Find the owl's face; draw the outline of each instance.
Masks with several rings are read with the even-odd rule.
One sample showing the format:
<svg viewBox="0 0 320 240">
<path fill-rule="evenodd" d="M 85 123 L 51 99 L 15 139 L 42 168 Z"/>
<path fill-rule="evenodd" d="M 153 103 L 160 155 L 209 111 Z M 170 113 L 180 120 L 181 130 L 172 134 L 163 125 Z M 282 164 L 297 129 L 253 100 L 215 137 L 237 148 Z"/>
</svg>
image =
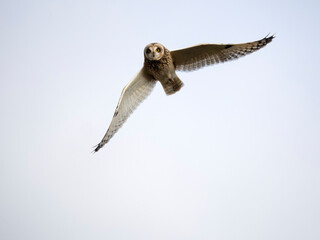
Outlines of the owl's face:
<svg viewBox="0 0 320 240">
<path fill-rule="evenodd" d="M 144 50 L 144 54 L 147 59 L 151 61 L 155 61 L 159 60 L 163 57 L 164 53 L 164 46 L 158 43 L 151 43 L 146 46 Z"/>
</svg>

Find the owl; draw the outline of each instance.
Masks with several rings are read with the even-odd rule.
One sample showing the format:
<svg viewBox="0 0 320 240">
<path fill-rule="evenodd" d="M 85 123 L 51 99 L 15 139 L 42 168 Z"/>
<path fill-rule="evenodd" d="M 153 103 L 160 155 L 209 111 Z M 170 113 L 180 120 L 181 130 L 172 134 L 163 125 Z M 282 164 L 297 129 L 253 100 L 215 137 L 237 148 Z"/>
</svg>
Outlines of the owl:
<svg viewBox="0 0 320 240">
<path fill-rule="evenodd" d="M 118 103 L 115 110 L 112 120 L 106 133 L 100 143 L 93 148 L 95 153 L 106 144 L 115 134 L 141 102 L 149 95 L 156 84 L 159 80 L 167 96 L 171 95 L 179 91 L 182 87 L 183 83 L 176 74 L 176 71 L 190 71 L 197 70 L 203 67 L 236 59 L 256 51 L 265 46 L 273 40 L 274 36 L 266 37 L 257 41 L 239 44 L 202 44 L 178 50 L 170 51 L 159 43 L 152 43 L 147 45 L 144 49 L 144 65 L 140 71 L 123 89 Z"/>
</svg>

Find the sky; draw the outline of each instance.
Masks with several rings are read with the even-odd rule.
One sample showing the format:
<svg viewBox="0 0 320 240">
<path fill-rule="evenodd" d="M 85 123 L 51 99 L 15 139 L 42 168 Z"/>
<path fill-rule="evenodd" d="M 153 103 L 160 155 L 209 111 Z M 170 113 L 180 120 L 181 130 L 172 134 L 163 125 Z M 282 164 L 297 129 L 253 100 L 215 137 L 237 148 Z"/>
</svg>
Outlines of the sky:
<svg viewBox="0 0 320 240">
<path fill-rule="evenodd" d="M 199 239 L 243 239 L 247 240 L 320 239 L 320 91 L 319 56 L 320 28 L 319 1 L 193 1 L 34 1 L 1 0 L 0 5 L 0 147 L 0 239 L 80 239 L 149 239 Z M 171 51 L 202 43 L 240 43 L 259 40 L 270 33 L 277 37 L 265 48 L 238 60 L 205 68 L 198 71 L 176 73 L 185 84 L 179 93 L 167 97 L 158 83 L 151 95 L 144 101 L 107 145 L 95 154 L 90 153 L 104 135 L 111 120 L 122 89 L 138 72 L 143 64 L 143 49 L 149 42 L 160 42 Z"/>
</svg>

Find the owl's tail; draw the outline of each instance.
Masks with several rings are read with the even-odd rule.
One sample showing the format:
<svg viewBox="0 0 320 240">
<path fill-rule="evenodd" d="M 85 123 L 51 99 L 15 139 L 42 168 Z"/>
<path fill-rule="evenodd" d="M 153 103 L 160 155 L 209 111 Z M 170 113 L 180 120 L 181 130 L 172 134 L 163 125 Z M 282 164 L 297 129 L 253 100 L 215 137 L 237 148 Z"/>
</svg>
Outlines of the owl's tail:
<svg viewBox="0 0 320 240">
<path fill-rule="evenodd" d="M 175 76 L 175 78 L 166 80 L 167 81 L 160 81 L 163 87 L 165 92 L 167 95 L 171 95 L 179 91 L 183 85 L 183 83 L 179 78 L 178 76 Z"/>
</svg>

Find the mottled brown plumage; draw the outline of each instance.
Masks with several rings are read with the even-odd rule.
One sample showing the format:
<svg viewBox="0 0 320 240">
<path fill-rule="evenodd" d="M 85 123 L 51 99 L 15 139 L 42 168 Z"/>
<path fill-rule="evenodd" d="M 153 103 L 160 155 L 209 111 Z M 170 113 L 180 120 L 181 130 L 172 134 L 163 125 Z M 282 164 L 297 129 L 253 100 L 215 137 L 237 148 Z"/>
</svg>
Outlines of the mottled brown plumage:
<svg viewBox="0 0 320 240">
<path fill-rule="evenodd" d="M 144 64 L 144 68 L 149 75 L 154 79 L 160 81 L 167 95 L 171 95 L 180 90 L 183 85 L 182 81 L 179 79 L 175 72 L 175 67 L 171 56 L 170 51 L 163 46 L 161 44 L 163 50 L 161 50 L 160 54 L 162 54 L 161 58 L 158 60 L 153 60 L 146 57 L 145 58 Z M 146 46 L 155 46 L 155 47 L 159 46 L 160 47 L 158 43 L 153 43 Z"/>
<path fill-rule="evenodd" d="M 183 49 L 172 51 L 171 52 L 162 45 L 158 43 L 152 43 L 146 46 L 144 50 L 144 55 L 145 59 L 143 67 L 134 79 L 125 86 L 123 90 L 110 125 L 105 135 L 101 141 L 96 147 L 94 151 L 96 152 L 106 144 L 113 136 L 136 108 L 151 92 L 157 81 L 159 81 L 163 87 L 166 94 L 169 95 L 173 94 L 180 90 L 183 84 L 176 74 L 176 71 L 191 71 L 199 69 L 205 66 L 236 59 L 256 51 L 271 42 L 274 36 L 269 36 L 258 41 L 241 44 L 203 44 Z"/>
</svg>

